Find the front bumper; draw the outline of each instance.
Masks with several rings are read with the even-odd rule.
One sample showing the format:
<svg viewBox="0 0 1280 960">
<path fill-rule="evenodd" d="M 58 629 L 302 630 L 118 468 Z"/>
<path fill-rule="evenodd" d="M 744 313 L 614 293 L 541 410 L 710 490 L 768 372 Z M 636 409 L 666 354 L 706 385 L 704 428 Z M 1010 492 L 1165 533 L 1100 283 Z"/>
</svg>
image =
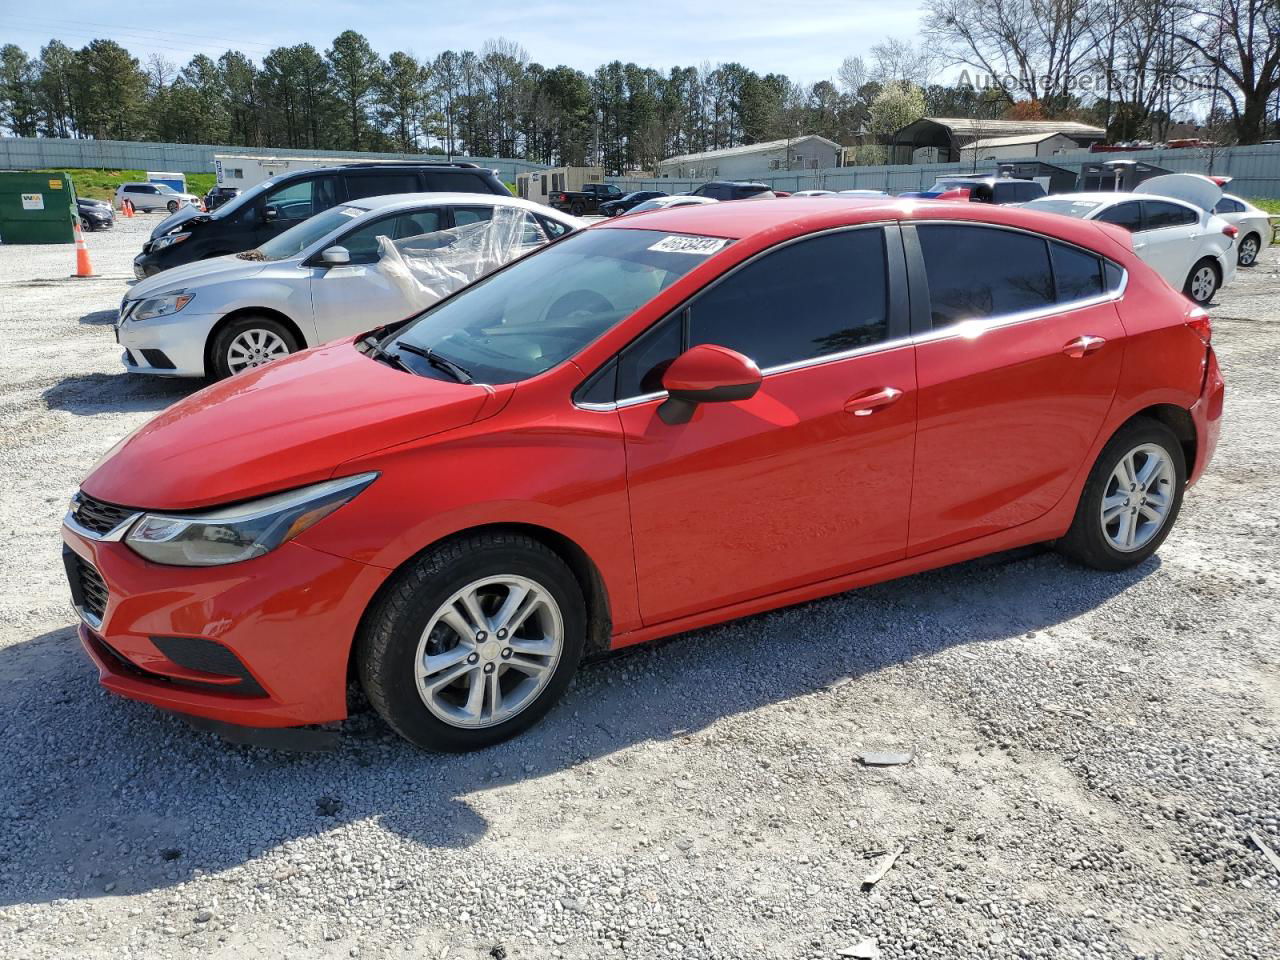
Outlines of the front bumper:
<svg viewBox="0 0 1280 960">
<path fill-rule="evenodd" d="M 221 317 L 217 314 L 188 314 L 185 310 L 168 317 L 161 317 L 143 321 L 127 320 L 116 324 L 117 341 L 124 349 L 120 358 L 127 372 L 174 377 L 203 377 L 207 375 L 205 367 L 205 349 L 210 333 Z"/>
<path fill-rule="evenodd" d="M 172 567 L 148 563 L 122 543 L 90 539 L 64 526 L 63 541 L 75 556 L 67 565 L 89 563 L 105 585 L 106 599 L 93 604 L 100 617 L 78 606 L 82 621 L 79 638 L 98 670 L 102 685 L 113 693 L 181 714 L 241 727 L 276 728 L 328 723 L 345 719 L 348 659 L 361 615 L 388 572 L 291 542 L 259 558 L 223 567 L 197 568 Z"/>
</svg>

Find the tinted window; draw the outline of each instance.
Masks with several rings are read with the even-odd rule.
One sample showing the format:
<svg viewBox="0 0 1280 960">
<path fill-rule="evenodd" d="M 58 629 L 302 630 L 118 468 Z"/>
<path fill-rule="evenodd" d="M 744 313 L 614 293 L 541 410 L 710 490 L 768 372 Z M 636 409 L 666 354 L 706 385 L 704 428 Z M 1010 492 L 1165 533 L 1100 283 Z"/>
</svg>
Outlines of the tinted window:
<svg viewBox="0 0 1280 960">
<path fill-rule="evenodd" d="M 1229 197 L 1224 196 L 1215 206 L 1214 213 L 1242 213 L 1245 209 L 1243 203 Z"/>
<path fill-rule="evenodd" d="M 1104 261 L 1104 274 L 1106 290 L 1112 292 L 1119 289 L 1124 275 L 1123 270 L 1118 266 L 1108 261 Z"/>
<path fill-rule="evenodd" d="M 491 194 L 497 192 L 506 193 L 505 189 L 500 191 L 495 190 L 487 179 L 478 173 L 468 172 L 447 173 L 438 171 L 426 171 L 425 175 L 427 192 L 463 192 Z M 543 188 L 545 193 L 545 183 Z"/>
<path fill-rule="evenodd" d="M 402 215 L 398 219 L 398 225 L 397 240 L 435 232 L 442 229 L 441 218 L 441 211 L 437 209 L 430 209 Z"/>
<path fill-rule="evenodd" d="M 1068 302 L 1100 295 L 1103 290 L 1102 262 L 1099 258 L 1077 248 L 1058 243 L 1050 243 L 1053 270 L 1058 302 Z"/>
<path fill-rule="evenodd" d="M 624 351 L 619 358 L 617 389 L 617 399 L 622 399 L 657 392 L 662 389 L 661 378 L 667 367 L 682 351 L 682 341 L 683 333 L 683 313 L 665 320 L 649 330 Z"/>
<path fill-rule="evenodd" d="M 352 263 L 373 263 L 379 259 L 378 246 L 378 238 L 384 236 L 390 239 L 396 239 L 398 217 L 384 217 L 366 224 L 339 238 L 337 242 L 349 251 Z"/>
<path fill-rule="evenodd" d="M 275 208 L 277 220 L 301 221 L 333 206 L 336 201 L 334 194 L 334 181 L 331 176 L 289 182 L 266 194 L 263 201 L 264 206 L 271 206 Z"/>
<path fill-rule="evenodd" d="M 1145 217 L 1144 229 L 1157 229 L 1167 227 L 1192 225 L 1198 223 L 1199 217 L 1192 209 L 1176 204 L 1160 201 L 1143 201 Z"/>
<path fill-rule="evenodd" d="M 933 327 L 938 328 L 970 319 L 1011 314 L 1053 303 L 1053 283 L 1046 240 L 1031 235 L 992 228 L 943 224 L 924 224 L 917 227 L 927 272 Z"/>
<path fill-rule="evenodd" d="M 453 213 L 455 226 L 461 226 L 493 219 L 493 207 L 455 207 Z"/>
<path fill-rule="evenodd" d="M 347 174 L 345 177 L 349 201 L 367 197 L 417 192 L 421 190 L 419 176 L 416 171 L 389 172 L 367 174 Z"/>
<path fill-rule="evenodd" d="M 808 239 L 785 246 L 741 268 L 694 301 L 689 312 L 689 344 L 713 343 L 731 348 L 753 359 L 762 368 L 857 348 L 883 340 L 887 332 L 887 269 L 882 229 L 874 228 L 842 232 Z"/>
<path fill-rule="evenodd" d="M 1132 232 L 1140 231 L 1141 227 L 1141 209 L 1139 203 L 1135 201 L 1117 204 L 1107 208 L 1097 215 L 1096 220 L 1118 225 Z"/>
</svg>

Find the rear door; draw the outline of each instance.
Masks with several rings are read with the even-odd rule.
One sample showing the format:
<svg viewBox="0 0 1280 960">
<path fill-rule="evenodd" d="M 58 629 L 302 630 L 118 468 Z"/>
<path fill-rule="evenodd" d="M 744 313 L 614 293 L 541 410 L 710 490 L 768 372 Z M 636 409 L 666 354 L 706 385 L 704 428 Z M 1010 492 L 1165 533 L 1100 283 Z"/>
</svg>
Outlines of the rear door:
<svg viewBox="0 0 1280 960">
<path fill-rule="evenodd" d="M 915 418 L 914 348 L 909 344 L 901 244 L 897 228 L 878 225 L 818 235 L 775 248 L 724 276 L 619 356 L 616 393 L 626 441 L 628 479 L 641 613 L 648 625 L 831 578 L 902 558 L 905 553 Z M 688 423 L 668 426 L 658 415 L 662 371 L 683 348 L 713 342 L 752 357 L 765 373 L 760 391 L 750 401 L 702 404 Z"/>
<path fill-rule="evenodd" d="M 1090 252 L 1029 233 L 979 224 L 921 223 L 903 230 L 912 277 L 913 323 L 918 329 L 917 362 L 919 413 L 908 553 L 918 555 L 1027 523 L 1043 515 L 1059 501 L 1098 434 L 1114 395 L 1121 367 L 1123 331 L 1112 298 L 1121 273 Z"/>
<path fill-rule="evenodd" d="M 1176 289 L 1182 290 L 1193 264 L 1200 254 L 1200 237 L 1202 232 L 1199 213 L 1185 205 L 1164 200 L 1143 200 L 1143 228 L 1134 238 L 1135 249 L 1144 260 L 1151 265 Z"/>
<path fill-rule="evenodd" d="M 381 170 L 344 170 L 342 176 L 346 186 L 347 200 L 353 200 L 371 197 L 421 192 L 423 188 L 420 173 L 416 170 L 379 169 Z"/>
</svg>

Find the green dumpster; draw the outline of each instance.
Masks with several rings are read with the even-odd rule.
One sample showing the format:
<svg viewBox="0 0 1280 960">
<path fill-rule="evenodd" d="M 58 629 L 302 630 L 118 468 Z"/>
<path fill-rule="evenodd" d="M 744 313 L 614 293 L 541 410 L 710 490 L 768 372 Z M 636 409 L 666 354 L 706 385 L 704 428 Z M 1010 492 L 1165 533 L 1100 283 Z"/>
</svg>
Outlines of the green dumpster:
<svg viewBox="0 0 1280 960">
<path fill-rule="evenodd" d="M 73 243 L 76 218 L 74 192 L 70 176 L 61 173 L 0 172 L 0 244 L 21 244 Z"/>
</svg>

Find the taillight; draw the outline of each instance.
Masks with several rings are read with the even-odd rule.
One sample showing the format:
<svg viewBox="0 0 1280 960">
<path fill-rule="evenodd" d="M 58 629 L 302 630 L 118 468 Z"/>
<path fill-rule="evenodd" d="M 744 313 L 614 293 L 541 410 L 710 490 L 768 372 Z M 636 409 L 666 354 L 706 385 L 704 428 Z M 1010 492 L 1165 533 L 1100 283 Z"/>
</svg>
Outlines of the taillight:
<svg viewBox="0 0 1280 960">
<path fill-rule="evenodd" d="M 1185 323 L 1203 342 L 1207 346 L 1211 343 L 1212 331 L 1211 321 L 1207 312 L 1201 308 L 1195 308 L 1189 313 Z"/>
<path fill-rule="evenodd" d="M 1238 236 L 1239 230 L 1235 225 L 1227 224 L 1222 229 L 1222 233 L 1233 240 Z"/>
</svg>

